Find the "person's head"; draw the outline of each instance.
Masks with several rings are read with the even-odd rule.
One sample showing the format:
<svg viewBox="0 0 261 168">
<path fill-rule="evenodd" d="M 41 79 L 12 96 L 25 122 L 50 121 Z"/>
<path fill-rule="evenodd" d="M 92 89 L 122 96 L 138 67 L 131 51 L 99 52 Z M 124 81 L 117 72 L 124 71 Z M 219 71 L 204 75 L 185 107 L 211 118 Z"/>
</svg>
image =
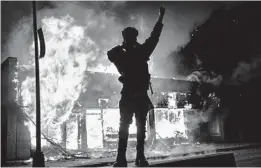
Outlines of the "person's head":
<svg viewBox="0 0 261 168">
<path fill-rule="evenodd" d="M 126 28 L 122 31 L 122 35 L 125 43 L 131 44 L 135 44 L 137 41 L 138 34 L 138 30 L 136 28 L 132 27 L 128 27 Z"/>
</svg>

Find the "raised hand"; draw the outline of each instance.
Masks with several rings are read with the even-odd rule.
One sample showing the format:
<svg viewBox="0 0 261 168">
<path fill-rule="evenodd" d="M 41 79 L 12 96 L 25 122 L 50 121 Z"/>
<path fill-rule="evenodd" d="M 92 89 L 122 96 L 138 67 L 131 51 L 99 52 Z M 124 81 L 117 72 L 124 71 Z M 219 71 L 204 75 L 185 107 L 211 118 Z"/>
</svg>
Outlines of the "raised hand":
<svg viewBox="0 0 261 168">
<path fill-rule="evenodd" d="M 165 13 L 165 9 L 162 5 L 159 10 L 159 13 L 162 17 Z"/>
</svg>

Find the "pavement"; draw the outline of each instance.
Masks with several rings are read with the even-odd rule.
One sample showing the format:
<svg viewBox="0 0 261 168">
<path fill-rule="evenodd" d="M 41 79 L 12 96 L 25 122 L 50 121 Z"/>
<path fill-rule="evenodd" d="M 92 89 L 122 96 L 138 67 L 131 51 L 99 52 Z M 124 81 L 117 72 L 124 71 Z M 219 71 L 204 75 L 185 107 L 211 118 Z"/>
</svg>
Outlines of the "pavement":
<svg viewBox="0 0 261 168">
<path fill-rule="evenodd" d="M 146 154 L 148 161 L 163 160 L 173 158 L 177 159 L 186 157 L 204 155 L 208 154 L 223 153 L 233 152 L 236 158 L 237 162 L 239 162 L 243 165 L 247 165 L 247 163 L 244 163 L 244 159 L 249 158 L 248 154 L 253 155 L 250 151 L 254 150 L 256 153 L 260 153 L 260 156 L 255 154 L 255 158 L 258 165 L 261 160 L 261 143 L 249 144 L 244 144 L 203 144 L 191 146 L 192 145 L 179 145 L 174 148 L 167 150 L 162 151 L 158 150 L 147 152 Z M 66 160 L 46 161 L 45 164 L 46 167 L 106 167 L 112 165 L 115 160 L 115 155 L 111 155 L 110 157 L 106 156 L 100 156 L 96 158 L 86 159 L 72 159 Z M 23 167 L 32 167 L 32 161 L 28 161 L 26 162 L 10 162 L 5 166 L 12 167 L 16 166 Z M 133 167 L 133 163 L 135 158 L 136 153 L 132 150 L 128 150 L 127 154 L 128 164 Z M 246 153 L 242 159 L 242 152 L 242 151 L 249 151 L 244 153 Z"/>
</svg>

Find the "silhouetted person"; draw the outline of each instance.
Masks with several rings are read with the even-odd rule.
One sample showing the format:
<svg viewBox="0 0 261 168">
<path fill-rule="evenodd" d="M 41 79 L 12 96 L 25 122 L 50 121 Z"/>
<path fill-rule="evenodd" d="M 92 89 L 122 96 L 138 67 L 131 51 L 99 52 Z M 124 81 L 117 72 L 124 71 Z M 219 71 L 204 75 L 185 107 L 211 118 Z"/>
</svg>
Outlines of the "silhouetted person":
<svg viewBox="0 0 261 168">
<path fill-rule="evenodd" d="M 123 85 L 121 93 L 122 97 L 119 103 L 120 109 L 120 123 L 119 132 L 118 151 L 116 161 L 113 166 L 116 167 L 127 167 L 126 152 L 128 140 L 129 130 L 129 126 L 132 122 L 132 119 L 134 112 L 135 114 L 137 129 L 137 154 L 135 164 L 138 166 L 148 166 L 148 163 L 145 157 L 144 152 L 144 147 L 146 127 L 146 119 L 148 111 L 153 108 L 153 105 L 149 98 L 147 94 L 147 90 L 149 89 L 150 81 L 150 74 L 148 68 L 148 64 L 149 58 L 158 43 L 159 39 L 163 26 L 162 22 L 165 11 L 166 8 L 160 7 L 159 14 L 160 12 L 159 18 L 151 33 L 150 37 L 142 44 L 139 44 L 137 41 L 138 32 L 135 28 L 131 27 L 127 27 L 122 31 L 122 35 L 124 40 L 122 46 L 119 45 L 110 50 L 107 54 L 110 61 L 115 64 L 121 76 L 119 80 Z"/>
</svg>

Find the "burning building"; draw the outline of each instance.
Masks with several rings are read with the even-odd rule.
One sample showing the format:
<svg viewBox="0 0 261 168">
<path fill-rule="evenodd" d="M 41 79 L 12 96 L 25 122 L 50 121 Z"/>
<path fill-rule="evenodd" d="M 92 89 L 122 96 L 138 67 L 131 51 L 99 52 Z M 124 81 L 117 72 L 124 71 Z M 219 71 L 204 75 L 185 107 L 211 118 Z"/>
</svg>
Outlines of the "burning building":
<svg viewBox="0 0 261 168">
<path fill-rule="evenodd" d="M 73 101 L 70 113 L 66 119 L 61 122 L 56 126 L 51 124 L 43 128 L 44 134 L 51 139 L 55 139 L 57 144 L 61 144 L 62 147 L 66 149 L 73 149 L 85 152 L 89 149 L 106 148 L 115 149 L 117 140 L 119 123 L 119 109 L 118 104 L 120 97 L 121 84 L 118 81 L 118 76 L 114 74 L 104 73 L 99 72 L 85 71 L 83 79 L 89 84 L 79 93 L 79 97 Z M 193 102 L 191 95 L 193 88 L 199 85 L 195 82 L 190 82 L 185 80 L 181 80 L 153 77 L 152 79 L 154 95 L 149 92 L 153 103 L 156 108 L 148 113 L 147 144 L 154 145 L 160 143 L 163 141 L 171 145 L 177 145 L 183 143 L 190 143 L 201 142 L 200 137 L 202 133 L 200 131 L 200 125 L 205 121 L 202 113 L 192 106 Z M 130 128 L 130 145 L 134 145 L 136 141 L 136 132 L 135 119 Z M 212 132 L 213 136 L 220 136 L 222 131 L 218 124 L 212 127 L 215 128 Z M 20 73 L 25 82 L 26 80 L 26 75 L 31 74 L 25 70 Z M 56 110 L 60 110 L 58 106 Z M 42 144 L 46 144 L 50 143 L 48 142 Z"/>
<path fill-rule="evenodd" d="M 119 121 L 119 110 L 118 103 L 120 98 L 120 94 L 121 86 L 117 79 L 118 77 L 117 75 L 95 72 L 88 72 L 87 74 L 89 77 L 89 84 L 86 92 L 81 94 L 79 98 L 83 108 L 86 111 L 87 119 L 89 115 L 95 115 L 101 116 L 104 120 L 104 137 L 108 143 L 117 141 Z M 170 138 L 174 136 L 175 130 L 170 130 L 170 132 L 163 132 L 167 130 L 160 127 L 168 126 L 166 124 L 174 124 L 179 122 L 179 119 L 184 124 L 183 111 L 179 112 L 171 109 L 175 109 L 182 108 L 175 104 L 176 102 L 176 97 L 171 97 L 171 93 L 176 92 L 189 93 L 191 83 L 185 81 L 171 80 L 173 79 L 152 78 L 154 94 L 153 95 L 149 94 L 152 100 L 156 107 L 152 113 L 152 110 L 149 114 L 148 127 L 148 134 L 147 138 L 150 139 L 154 136 L 158 138 Z M 135 141 L 136 133 L 135 120 L 130 129 L 130 135 L 131 141 Z M 102 107 L 98 101 L 102 99 L 107 100 L 106 105 Z M 180 126 L 181 132 L 183 132 L 185 137 L 185 125 L 181 125 Z M 102 117 L 100 113 L 104 111 L 104 115 Z M 102 122 L 98 120 L 99 116 L 96 120 L 98 122 Z M 183 104 L 183 108 L 186 103 L 185 101 Z M 163 123 L 163 125 L 157 124 L 158 123 Z M 175 99 L 175 103 L 171 103 Z M 88 120 L 87 122 L 87 129 L 88 127 Z M 164 126 L 164 120 L 166 121 Z M 158 130 L 155 133 L 155 129 Z M 95 116 L 90 116 L 93 118 Z M 163 134 L 170 134 L 166 135 Z"/>
<path fill-rule="evenodd" d="M 74 14 L 59 14 L 52 16 L 47 11 L 42 11 L 41 16 L 41 22 L 47 44 L 46 57 L 40 60 L 41 105 L 42 117 L 42 146 L 59 145 L 59 150 L 66 152 L 62 149 L 73 149 L 85 151 L 92 149 L 112 147 L 117 139 L 117 133 L 119 116 L 118 104 L 121 86 L 116 75 L 107 73 L 112 69 L 106 67 L 106 56 L 104 53 L 110 46 L 119 42 L 120 38 L 110 38 L 122 30 L 122 25 L 115 27 L 109 25 L 118 25 L 114 18 L 102 15 L 98 16 L 91 10 L 84 9 L 84 15 L 88 21 L 87 25 L 81 25 Z M 154 77 L 152 81 L 154 93 L 151 98 L 156 108 L 149 113 L 147 139 L 149 144 L 157 143 L 167 139 L 171 144 L 192 143 L 201 140 L 204 132 L 205 136 L 212 137 L 214 141 L 216 136 L 222 140 L 223 133 L 222 126 L 222 118 L 218 119 L 214 118 L 210 120 L 202 110 L 204 103 L 201 96 L 195 96 L 193 89 L 197 90 L 198 86 L 198 82 L 191 82 L 184 80 L 178 80 Z M 30 129 L 31 135 L 31 143 L 34 148 L 35 142 L 35 127 L 32 122 L 35 117 L 35 96 L 34 62 L 31 58 L 33 49 L 32 42 L 29 35 L 25 37 L 23 29 L 28 29 L 28 23 L 24 23 L 21 30 L 15 36 L 23 37 L 19 44 L 15 45 L 18 40 L 14 40 L 10 46 L 20 46 L 25 43 L 21 54 L 20 61 L 27 65 L 21 66 L 19 70 L 21 102 L 24 112 L 33 120 L 26 123 Z M 207 100 L 205 103 L 210 103 L 217 96 L 208 92 L 204 95 Z M 135 120 L 131 127 L 131 141 L 135 142 Z M 204 84 L 200 87 L 207 88 L 211 88 L 208 84 Z M 21 50 L 12 50 L 9 46 L 10 54 Z M 99 33 L 103 33 L 102 37 L 107 38 L 101 40 Z M 108 34 L 107 27 L 113 27 Z M 92 37 L 93 34 L 98 37 Z"/>
<path fill-rule="evenodd" d="M 67 149 L 85 152 L 91 149 L 109 149 L 115 149 L 118 135 L 119 117 L 119 109 L 118 104 L 120 97 L 121 84 L 118 81 L 118 75 L 98 72 L 84 71 L 84 78 L 88 83 L 87 87 L 81 91 L 78 98 L 73 101 L 70 113 L 66 119 L 57 123 L 58 118 L 53 118 L 49 125 L 43 124 L 48 121 L 43 113 L 42 115 L 43 123 L 42 123 L 43 146 L 55 145 L 58 149 L 64 153 Z M 193 88 L 198 87 L 198 83 L 184 80 L 178 80 L 154 77 L 152 80 L 154 94 L 149 93 L 153 102 L 155 109 L 149 112 L 148 117 L 147 140 L 147 144 L 154 148 L 163 142 L 171 146 L 186 143 L 205 142 L 200 139 L 206 131 L 202 131 L 202 125 L 206 116 L 194 106 L 195 103 L 192 97 Z M 8 130 L 12 129 L 17 133 L 10 135 L 3 135 L 3 137 L 15 138 L 18 135 L 27 135 L 19 133 L 21 128 L 25 128 L 31 136 L 30 140 L 28 135 L 19 148 L 19 144 L 16 150 L 27 150 L 27 155 L 30 155 L 31 144 L 34 148 L 35 138 L 35 126 L 33 123 L 34 119 L 33 106 L 24 106 L 22 98 L 16 104 L 21 114 L 27 114 L 22 116 L 27 116 L 31 120 L 19 119 L 19 123 L 24 121 L 23 125 L 17 129 L 11 128 L 11 125 L 4 127 Z M 17 83 L 26 84 L 30 75 L 30 71 L 26 71 L 25 69 L 9 68 L 10 72 L 5 69 L 9 66 L 16 66 L 17 60 L 10 57 L 3 65 L 3 77 L 10 76 L 17 74 Z M 220 128 L 221 119 L 214 119 L 212 123 L 208 121 L 207 132 L 210 137 L 222 137 L 223 131 L 221 126 Z M 16 100 L 16 97 L 21 98 L 22 93 L 25 99 L 26 90 L 31 88 L 26 88 L 22 85 L 16 85 L 17 90 L 14 94 L 15 89 L 11 89 L 12 93 L 8 91 L 5 95 L 13 96 L 12 100 Z M 136 141 L 135 119 L 130 129 L 130 146 L 134 145 Z M 15 145 L 16 143 L 21 144 L 19 138 L 14 141 L 14 145 L 5 145 L 9 148 Z M 9 90 L 11 85 L 5 85 L 1 86 L 9 89 L 2 89 L 3 93 Z M 1 108 L 11 108 L 4 101 Z M 56 110 L 61 110 L 58 103 Z M 22 158 L 18 155 L 12 159 Z M 13 141 L 1 141 L 4 143 Z M 17 110 L 13 113 L 19 113 Z M 11 111 L 8 115 L 12 115 Z"/>
</svg>

